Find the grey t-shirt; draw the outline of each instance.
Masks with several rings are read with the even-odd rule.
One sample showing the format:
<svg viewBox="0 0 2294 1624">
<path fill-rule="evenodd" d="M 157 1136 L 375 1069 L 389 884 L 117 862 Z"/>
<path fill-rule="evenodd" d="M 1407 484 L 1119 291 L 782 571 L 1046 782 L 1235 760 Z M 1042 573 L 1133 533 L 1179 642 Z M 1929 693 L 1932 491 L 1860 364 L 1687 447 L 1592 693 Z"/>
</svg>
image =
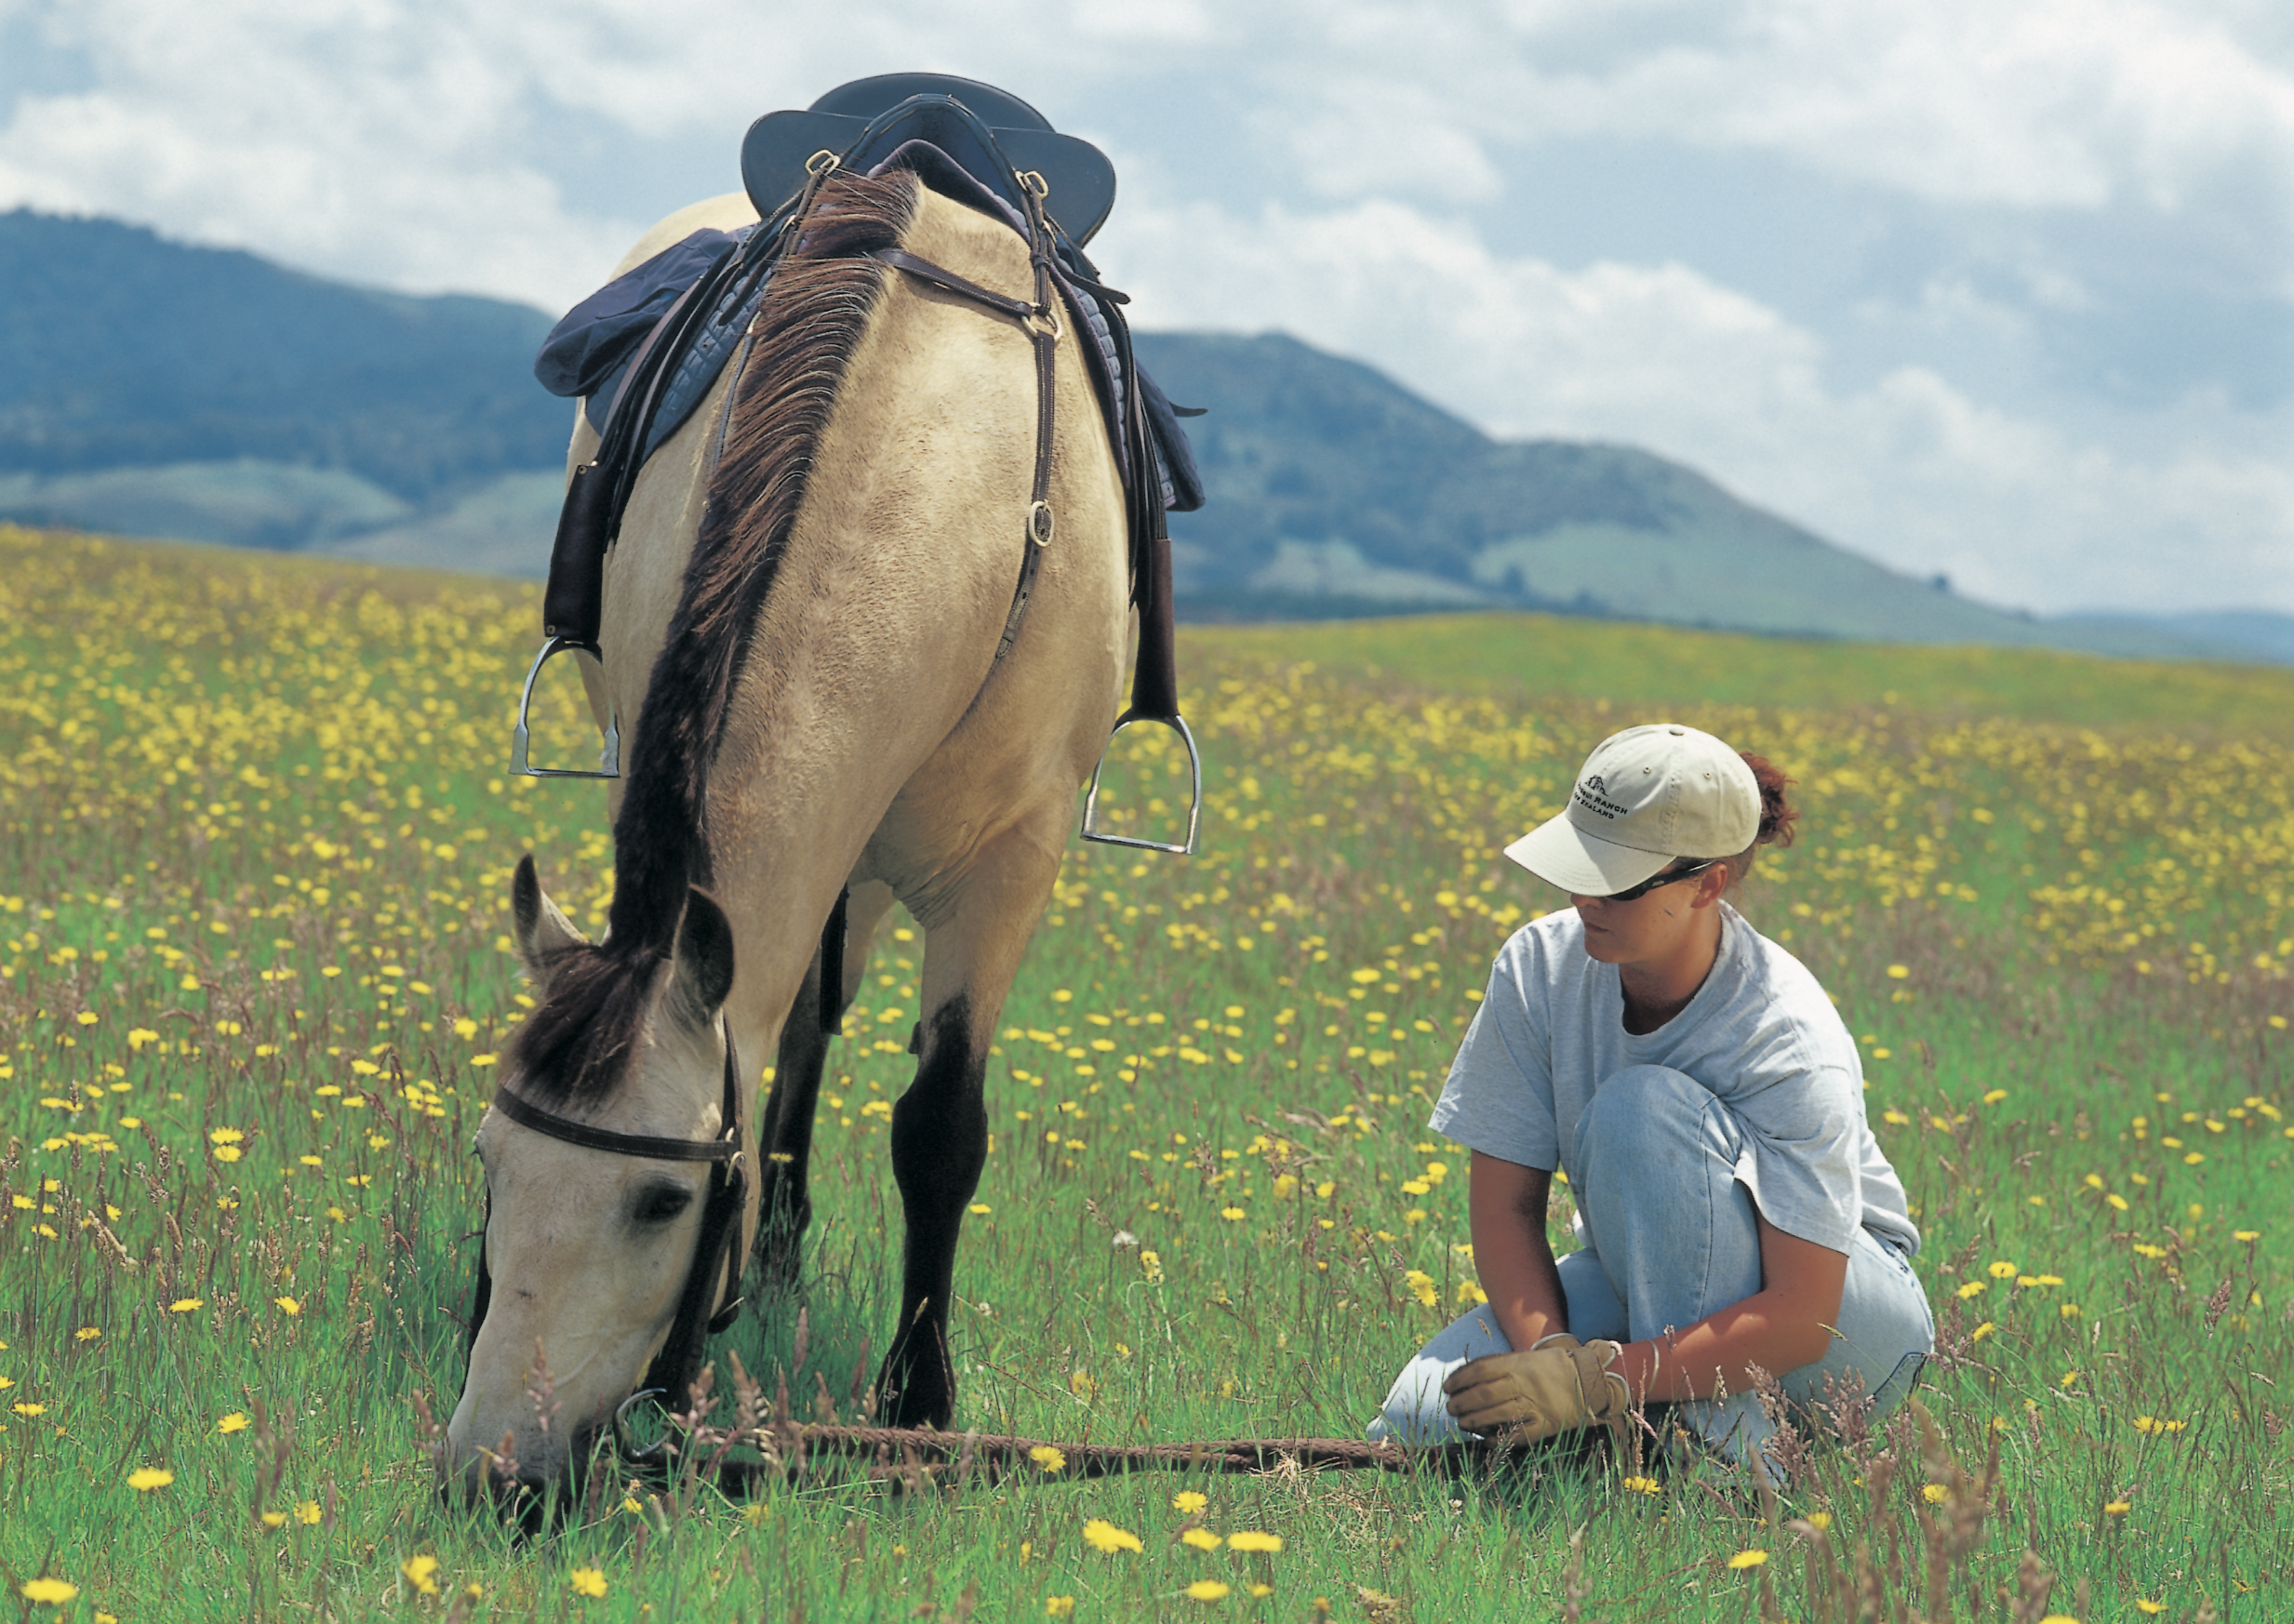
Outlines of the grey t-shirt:
<svg viewBox="0 0 2294 1624">
<path fill-rule="evenodd" d="M 1723 901 L 1721 947 L 1712 972 L 1686 1007 L 1654 1033 L 1627 1033 L 1620 971 L 1587 955 L 1576 910 L 1565 909 L 1523 927 L 1500 950 L 1485 997 L 1457 1054 L 1430 1123 L 1434 1130 L 1483 1153 L 1527 1167 L 1571 1174 L 1577 1118 L 1604 1080 L 1633 1065 L 1657 1065 L 1684 1072 L 1720 1098 L 1742 1123 L 1750 1146 L 1736 1170 L 1767 1221 L 1788 1233 L 1846 1254 L 1860 1225 L 1907 1258 L 1920 1245 L 1901 1182 L 1868 1127 L 1859 1048 L 1813 975 Z"/>
</svg>

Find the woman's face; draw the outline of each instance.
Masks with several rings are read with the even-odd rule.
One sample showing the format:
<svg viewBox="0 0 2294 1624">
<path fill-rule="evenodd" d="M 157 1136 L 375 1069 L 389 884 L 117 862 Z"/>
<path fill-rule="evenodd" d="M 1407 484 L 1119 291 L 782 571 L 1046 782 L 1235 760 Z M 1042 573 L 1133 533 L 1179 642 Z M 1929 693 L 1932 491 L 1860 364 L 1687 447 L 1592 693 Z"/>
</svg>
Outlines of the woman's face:
<svg viewBox="0 0 2294 1624">
<path fill-rule="evenodd" d="M 1710 905 L 1718 899 L 1727 885 L 1727 869 L 1717 866 L 1652 890 L 1630 902 L 1573 893 L 1570 899 L 1583 923 L 1585 950 L 1596 961 L 1625 965 L 1668 960 L 1691 950 L 1710 917 Z"/>
</svg>

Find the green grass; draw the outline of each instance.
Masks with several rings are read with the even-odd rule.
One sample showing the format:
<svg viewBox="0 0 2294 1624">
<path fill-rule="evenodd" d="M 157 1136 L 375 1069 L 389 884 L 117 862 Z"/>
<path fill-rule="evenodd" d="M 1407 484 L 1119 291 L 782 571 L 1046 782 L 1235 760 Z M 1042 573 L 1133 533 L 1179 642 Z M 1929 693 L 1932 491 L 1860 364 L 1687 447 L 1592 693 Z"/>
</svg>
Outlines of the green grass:
<svg viewBox="0 0 2294 1624">
<path fill-rule="evenodd" d="M 533 593 L 484 582 L 0 533 L 0 1578 L 76 1585 L 60 1617 L 653 1618 L 994 1618 L 1185 1616 L 1690 1618 L 1834 1617 L 1801 1516 L 1829 1513 L 1824 1547 L 1852 1573 L 1861 1550 L 1909 1617 L 2005 1617 L 2028 1571 L 2059 1577 L 2044 1616 L 2270 1618 L 2294 1591 L 2281 1534 L 2290 1485 L 2287 989 L 2294 771 L 2283 672 L 2121 666 L 2058 655 L 1794 644 L 1523 617 L 1188 633 L 1181 668 L 1213 772 L 1204 854 L 1186 862 L 1077 847 L 1008 1006 L 990 1093 L 995 1144 L 958 1265 L 963 1423 L 1080 1442 L 1358 1433 L 1397 1366 L 1460 1300 L 1464 1157 L 1421 1125 L 1492 952 L 1547 897 L 1496 848 L 1556 805 L 1584 749 L 1615 725 L 1662 711 L 1771 753 L 1799 779 L 1808 832 L 1755 878 L 1746 911 L 1818 971 L 1865 1046 L 1874 1123 L 1914 1202 L 1947 1348 L 1919 1395 L 1939 1429 L 1820 1453 L 1773 1508 L 1747 1482 L 1670 1480 L 1656 1496 L 1551 1465 L 1458 1483 L 1337 1474 L 995 1483 L 918 1497 L 848 1478 L 784 1484 L 744 1503 L 600 1483 L 588 1516 L 538 1544 L 433 1498 L 415 1398 L 452 1404 L 482 1198 L 467 1145 L 522 995 L 503 938 L 508 869 L 527 848 L 580 923 L 600 920 L 610 856 L 594 788 L 504 779 L 508 709 L 533 640 Z M 904 1085 L 919 946 L 898 915 L 831 1063 L 799 1391 L 849 1395 L 885 1344 L 900 1231 L 879 1111 Z M 1150 739 L 1129 752 L 1119 789 L 1137 826 L 1173 816 L 1179 763 Z M 768 1383 L 795 1355 L 786 1314 L 721 1339 Z M 1274 1555 L 1180 1544 L 1192 1524 L 1281 1537 Z M 1966 1536 L 1940 1600 L 1927 1571 L 1949 1516 Z M 1138 1553 L 1087 1544 L 1092 1518 L 1137 1535 Z M 582 748 L 561 691 L 550 748 Z"/>
</svg>

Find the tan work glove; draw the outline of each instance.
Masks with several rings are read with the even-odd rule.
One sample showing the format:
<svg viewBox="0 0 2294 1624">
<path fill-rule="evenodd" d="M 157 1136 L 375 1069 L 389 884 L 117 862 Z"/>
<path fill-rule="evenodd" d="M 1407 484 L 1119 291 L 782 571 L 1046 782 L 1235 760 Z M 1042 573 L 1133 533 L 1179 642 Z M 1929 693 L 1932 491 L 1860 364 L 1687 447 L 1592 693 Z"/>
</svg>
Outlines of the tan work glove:
<svg viewBox="0 0 2294 1624">
<path fill-rule="evenodd" d="M 1606 1367 L 1622 1351 L 1619 1343 L 1602 1338 L 1585 1344 L 1565 1332 L 1543 1338 L 1529 1351 L 1488 1355 L 1471 1361 L 1451 1375 L 1443 1385 L 1450 1413 L 1463 1430 L 1476 1433 L 1508 1431 L 1524 1440 L 1542 1439 L 1621 1417 L 1631 1405 L 1624 1378 Z"/>
</svg>

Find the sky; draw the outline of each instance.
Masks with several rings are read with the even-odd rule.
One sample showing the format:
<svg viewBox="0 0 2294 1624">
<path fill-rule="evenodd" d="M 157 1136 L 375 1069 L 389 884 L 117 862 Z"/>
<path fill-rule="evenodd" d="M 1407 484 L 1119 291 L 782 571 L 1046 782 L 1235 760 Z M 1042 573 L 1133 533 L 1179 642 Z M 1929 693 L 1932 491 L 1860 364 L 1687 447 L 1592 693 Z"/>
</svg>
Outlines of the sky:
<svg viewBox="0 0 2294 1624">
<path fill-rule="evenodd" d="M 836 7 L 589 0 L 0 0 L 0 205 L 137 220 L 179 240 L 247 248 L 310 272 L 415 292 L 475 291 L 562 310 L 591 289 L 654 219 L 738 185 L 739 140 L 751 119 L 870 73 L 927 68 L 996 82 L 1113 157 L 1122 193 L 1092 253 L 1143 327 L 1285 332 L 1371 364 L 1492 434 L 1625 442 L 1679 459 L 1848 549 L 1989 602 L 2037 611 L 2294 608 L 2294 7 L 2280 0 L 846 0 Z"/>
</svg>

